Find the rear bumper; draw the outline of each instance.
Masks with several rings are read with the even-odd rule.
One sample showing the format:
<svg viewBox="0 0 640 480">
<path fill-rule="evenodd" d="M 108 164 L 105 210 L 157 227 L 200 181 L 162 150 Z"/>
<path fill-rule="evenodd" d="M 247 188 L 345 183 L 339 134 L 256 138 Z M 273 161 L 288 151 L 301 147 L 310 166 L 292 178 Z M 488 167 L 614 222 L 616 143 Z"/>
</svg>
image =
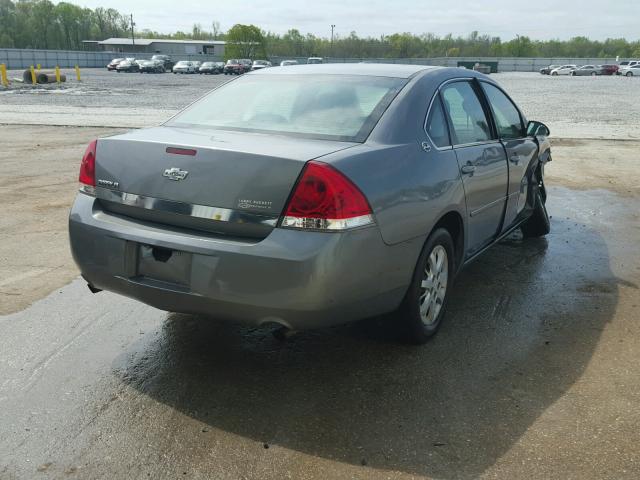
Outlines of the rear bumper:
<svg viewBox="0 0 640 480">
<path fill-rule="evenodd" d="M 72 254 L 85 279 L 96 287 L 131 297 L 163 310 L 206 315 L 253 325 L 275 322 L 293 329 L 313 328 L 346 322 L 388 312 L 398 307 L 406 291 L 422 243 L 421 239 L 389 247 L 383 242 L 377 227 L 373 226 L 341 233 L 305 232 L 276 228 L 264 239 L 258 242 L 206 236 L 163 228 L 157 224 L 145 223 L 104 212 L 95 198 L 78 193 L 69 218 L 69 231 Z M 184 283 L 162 282 L 140 274 L 140 245 L 156 246 L 182 252 L 189 258 L 189 265 L 183 269 Z"/>
</svg>

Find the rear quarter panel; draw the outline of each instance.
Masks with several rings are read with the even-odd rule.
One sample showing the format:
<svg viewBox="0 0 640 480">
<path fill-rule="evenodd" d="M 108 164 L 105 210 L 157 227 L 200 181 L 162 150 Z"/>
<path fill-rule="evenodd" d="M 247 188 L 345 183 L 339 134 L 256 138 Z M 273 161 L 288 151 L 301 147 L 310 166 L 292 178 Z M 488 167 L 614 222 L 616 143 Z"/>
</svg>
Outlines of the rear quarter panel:
<svg viewBox="0 0 640 480">
<path fill-rule="evenodd" d="M 443 69 L 412 79 L 391 104 L 368 139 L 364 144 L 330 156 L 326 159 L 353 180 L 366 196 L 372 208 L 384 242 L 391 245 L 417 238 L 426 238 L 441 217 L 451 211 L 457 212 L 465 223 L 466 215 L 465 196 L 454 150 L 439 151 L 432 147 L 431 152 L 425 152 L 420 144 L 429 140 L 423 128 L 428 107 L 439 84 L 451 77 L 451 69 Z M 460 71 L 460 76 L 469 76 L 466 72 Z"/>
</svg>

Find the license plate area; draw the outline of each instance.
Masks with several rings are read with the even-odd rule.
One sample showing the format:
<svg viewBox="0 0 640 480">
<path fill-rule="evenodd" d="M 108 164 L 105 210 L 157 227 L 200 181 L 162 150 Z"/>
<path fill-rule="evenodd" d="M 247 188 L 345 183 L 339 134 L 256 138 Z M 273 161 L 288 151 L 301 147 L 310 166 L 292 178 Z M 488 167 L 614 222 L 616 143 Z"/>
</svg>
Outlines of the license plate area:
<svg viewBox="0 0 640 480">
<path fill-rule="evenodd" d="M 170 283 L 184 287 L 188 287 L 190 282 L 192 255 L 187 252 L 149 245 L 140 244 L 137 259 L 137 276 L 153 280 Z"/>
</svg>

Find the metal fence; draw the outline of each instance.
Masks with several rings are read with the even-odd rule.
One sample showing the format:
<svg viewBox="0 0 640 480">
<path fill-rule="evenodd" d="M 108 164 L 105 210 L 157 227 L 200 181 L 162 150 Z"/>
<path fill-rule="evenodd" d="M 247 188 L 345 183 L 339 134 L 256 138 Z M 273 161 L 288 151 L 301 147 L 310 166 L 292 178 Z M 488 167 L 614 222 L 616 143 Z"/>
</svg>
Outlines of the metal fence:
<svg viewBox="0 0 640 480">
<path fill-rule="evenodd" d="M 551 65 L 564 65 L 568 64 L 583 65 L 592 64 L 596 65 L 618 63 L 614 58 L 531 58 L 509 57 L 435 57 L 433 58 L 326 58 L 324 62 L 337 63 L 357 63 L 361 62 L 372 63 L 392 63 L 457 67 L 459 63 L 468 64 L 482 63 L 491 65 L 497 63 L 497 72 L 537 72 L 542 68 Z M 279 57 L 271 57 L 274 66 L 283 60 L 295 60 L 301 63 L 306 63 L 306 57 L 289 58 Z"/>
<path fill-rule="evenodd" d="M 524 72 L 533 72 L 552 64 L 577 64 L 575 65 L 618 63 L 612 58 L 527 58 L 505 57 L 438 57 L 430 58 L 326 58 L 325 62 L 336 63 L 357 63 L 361 62 L 378 63 L 391 63 L 412 64 L 457 67 L 459 62 L 484 63 L 497 62 L 499 72 L 519 71 Z M 64 68 L 77 66 L 87 68 L 105 67 L 112 58 L 132 57 L 140 59 L 152 57 L 153 53 L 132 53 L 54 50 L 16 49 L 0 49 L 0 63 L 5 63 L 8 69 L 20 69 L 40 64 L 42 68 L 52 68 L 56 66 Z M 220 61 L 222 58 L 206 55 L 174 55 L 174 60 Z M 275 66 L 283 60 L 296 60 L 300 63 L 306 63 L 306 58 L 277 57 L 273 56 L 271 60 Z"/>
<path fill-rule="evenodd" d="M 63 68 L 70 68 L 77 65 L 82 68 L 95 68 L 104 67 L 114 58 L 133 57 L 137 59 L 148 59 L 152 57 L 153 53 L 130 53 L 108 52 L 84 51 L 49 50 L 21 49 L 0 49 L 0 64 L 4 63 L 8 69 L 21 69 L 40 64 L 42 68 L 53 68 L 56 66 Z M 185 55 L 174 58 L 179 60 L 220 61 L 220 57 L 205 55 Z"/>
</svg>

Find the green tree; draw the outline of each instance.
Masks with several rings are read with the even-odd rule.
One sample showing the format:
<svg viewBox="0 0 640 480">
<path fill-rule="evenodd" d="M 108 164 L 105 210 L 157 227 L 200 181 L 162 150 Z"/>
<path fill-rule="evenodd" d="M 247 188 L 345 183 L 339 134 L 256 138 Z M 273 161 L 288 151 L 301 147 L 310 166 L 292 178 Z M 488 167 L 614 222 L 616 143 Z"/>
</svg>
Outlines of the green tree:
<svg viewBox="0 0 640 480">
<path fill-rule="evenodd" d="M 266 57 L 265 44 L 265 37 L 261 30 L 256 25 L 250 25 L 236 24 L 226 33 L 225 58 L 249 58 Z"/>
</svg>

